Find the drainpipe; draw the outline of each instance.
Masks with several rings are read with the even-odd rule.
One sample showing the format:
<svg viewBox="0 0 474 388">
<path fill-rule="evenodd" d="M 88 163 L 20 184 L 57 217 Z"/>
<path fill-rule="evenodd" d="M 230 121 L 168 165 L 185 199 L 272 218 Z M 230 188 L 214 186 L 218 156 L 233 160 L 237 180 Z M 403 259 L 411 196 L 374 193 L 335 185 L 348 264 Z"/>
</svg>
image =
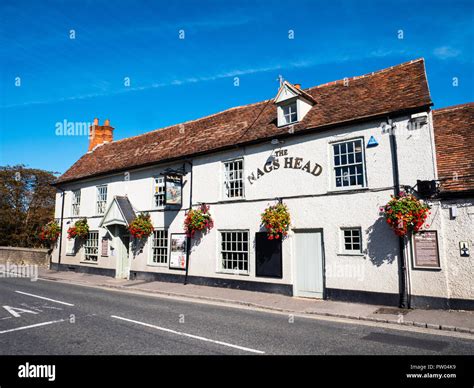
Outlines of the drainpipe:
<svg viewBox="0 0 474 388">
<path fill-rule="evenodd" d="M 188 277 L 189 263 L 191 244 L 191 237 L 187 237 L 186 240 L 186 265 L 185 272 L 184 285 L 188 284 L 187 283 Z M 191 169 L 190 170 L 190 178 L 189 182 L 190 182 L 189 206 L 188 210 L 192 210 L 192 204 L 193 182 L 193 163 L 189 161 L 185 161 L 183 168 L 184 171 L 186 164 L 189 164 Z"/>
<path fill-rule="evenodd" d="M 61 190 L 62 202 L 61 208 L 60 225 L 60 229 L 61 231 L 59 240 L 58 257 L 58 269 L 61 262 L 62 245 L 63 225 L 64 205 L 65 190 L 59 187 L 57 189 Z M 51 262 L 50 264 L 50 269 L 51 267 Z M 52 261 L 52 257 L 51 255 L 51 259 Z"/>
<path fill-rule="evenodd" d="M 408 296 L 407 283 L 407 271 L 405 249 L 405 237 L 402 236 L 398 236 L 399 250 L 399 254 L 400 258 L 399 263 L 399 297 L 400 295 L 399 306 L 401 308 L 410 308 Z M 395 133 L 394 126 L 393 124 L 390 129 L 390 142 L 392 157 L 392 165 L 394 185 L 394 195 L 398 195 L 400 192 L 400 184 L 399 177 L 398 158 L 396 137 Z M 390 122 L 388 118 L 387 122 Z"/>
</svg>

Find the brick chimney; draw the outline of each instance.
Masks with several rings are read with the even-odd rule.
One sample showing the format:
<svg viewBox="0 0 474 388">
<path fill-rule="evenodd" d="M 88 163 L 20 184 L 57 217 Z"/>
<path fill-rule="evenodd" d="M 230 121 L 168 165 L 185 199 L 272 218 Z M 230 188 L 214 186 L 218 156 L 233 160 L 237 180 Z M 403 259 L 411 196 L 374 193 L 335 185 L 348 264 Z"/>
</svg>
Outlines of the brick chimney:
<svg viewBox="0 0 474 388">
<path fill-rule="evenodd" d="M 104 121 L 104 125 L 99 125 L 99 119 L 95 117 L 93 124 L 90 128 L 89 145 L 88 151 L 92 151 L 96 146 L 104 143 L 113 141 L 113 132 L 114 128 L 110 126 L 110 122 L 108 118 Z"/>
</svg>

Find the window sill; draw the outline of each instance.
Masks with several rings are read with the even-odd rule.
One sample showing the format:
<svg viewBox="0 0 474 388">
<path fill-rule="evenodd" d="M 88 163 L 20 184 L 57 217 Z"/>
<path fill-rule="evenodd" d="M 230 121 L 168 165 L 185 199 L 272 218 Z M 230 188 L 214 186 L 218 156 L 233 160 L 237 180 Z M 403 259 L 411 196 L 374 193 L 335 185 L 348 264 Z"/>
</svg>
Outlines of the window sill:
<svg viewBox="0 0 474 388">
<path fill-rule="evenodd" d="M 98 260 L 97 262 L 87 261 L 80 261 L 80 264 L 87 264 L 98 265 Z"/>
<path fill-rule="evenodd" d="M 155 263 L 147 263 L 147 266 L 151 267 L 168 268 L 169 268 L 169 267 L 168 263 L 163 263 L 159 264 Z"/>
<path fill-rule="evenodd" d="M 218 274 L 232 275 L 243 276 L 250 276 L 250 273 L 246 272 L 240 272 L 232 271 L 220 270 L 215 272 Z"/>
<path fill-rule="evenodd" d="M 342 253 L 338 253 L 335 255 L 340 256 L 350 256 L 363 257 L 367 256 L 363 253 L 352 253 L 346 252 L 348 253 L 343 252 Z"/>
<path fill-rule="evenodd" d="M 221 199 L 220 203 L 221 202 L 234 202 L 245 201 L 245 197 L 235 197 L 231 198 L 225 198 Z"/>
<path fill-rule="evenodd" d="M 290 127 L 295 125 L 299 123 L 301 121 L 296 121 L 291 123 L 286 123 L 276 126 L 279 128 Z"/>
<path fill-rule="evenodd" d="M 368 191 L 369 189 L 369 187 L 347 187 L 345 188 L 333 188 L 333 189 L 328 191 L 327 193 L 330 194 L 348 192 L 361 192 Z"/>
</svg>

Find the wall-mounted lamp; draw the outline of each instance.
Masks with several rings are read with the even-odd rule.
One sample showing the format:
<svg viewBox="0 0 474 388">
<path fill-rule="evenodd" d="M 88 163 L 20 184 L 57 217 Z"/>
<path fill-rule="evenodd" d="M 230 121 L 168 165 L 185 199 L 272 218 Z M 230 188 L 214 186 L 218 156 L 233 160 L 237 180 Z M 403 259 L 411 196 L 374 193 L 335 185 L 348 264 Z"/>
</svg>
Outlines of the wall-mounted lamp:
<svg viewBox="0 0 474 388">
<path fill-rule="evenodd" d="M 388 119 L 387 122 L 385 122 L 381 123 L 382 134 L 383 133 L 390 133 L 396 128 L 396 124 L 394 123 L 393 123 L 392 119 Z"/>
<path fill-rule="evenodd" d="M 452 205 L 451 207 L 450 205 L 450 217 L 451 219 L 455 219 L 457 216 L 458 210 L 456 205 Z"/>
</svg>

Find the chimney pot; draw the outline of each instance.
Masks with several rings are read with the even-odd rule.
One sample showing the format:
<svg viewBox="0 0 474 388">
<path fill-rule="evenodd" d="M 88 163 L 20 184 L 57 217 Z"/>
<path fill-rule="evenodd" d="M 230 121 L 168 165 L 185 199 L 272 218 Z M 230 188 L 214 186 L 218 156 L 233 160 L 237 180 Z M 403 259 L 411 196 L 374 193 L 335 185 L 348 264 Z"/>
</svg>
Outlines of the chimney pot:
<svg viewBox="0 0 474 388">
<path fill-rule="evenodd" d="M 99 125 L 99 119 L 95 117 L 93 124 L 90 129 L 89 145 L 88 150 L 89 151 L 93 150 L 97 146 L 107 142 L 113 142 L 113 134 L 114 128 L 110 126 L 110 120 L 108 119 L 104 120 L 104 125 Z"/>
<path fill-rule="evenodd" d="M 295 86 L 295 88 L 300 90 L 301 88 L 301 84 L 297 83 L 293 85 Z"/>
</svg>

